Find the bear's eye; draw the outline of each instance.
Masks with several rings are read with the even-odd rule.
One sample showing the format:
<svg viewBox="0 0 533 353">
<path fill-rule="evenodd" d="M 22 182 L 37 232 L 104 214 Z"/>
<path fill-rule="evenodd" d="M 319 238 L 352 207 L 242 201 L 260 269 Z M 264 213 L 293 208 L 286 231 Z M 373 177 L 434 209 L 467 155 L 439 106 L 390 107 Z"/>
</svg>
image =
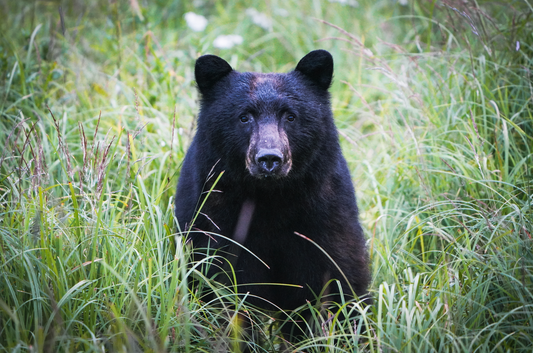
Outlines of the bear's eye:
<svg viewBox="0 0 533 353">
<path fill-rule="evenodd" d="M 288 121 L 291 122 L 295 120 L 295 116 L 291 114 L 292 115 L 288 115 L 287 118 Z"/>
<path fill-rule="evenodd" d="M 240 116 L 239 120 L 243 123 L 247 123 L 249 121 L 249 117 L 245 115 L 241 116 Z"/>
</svg>

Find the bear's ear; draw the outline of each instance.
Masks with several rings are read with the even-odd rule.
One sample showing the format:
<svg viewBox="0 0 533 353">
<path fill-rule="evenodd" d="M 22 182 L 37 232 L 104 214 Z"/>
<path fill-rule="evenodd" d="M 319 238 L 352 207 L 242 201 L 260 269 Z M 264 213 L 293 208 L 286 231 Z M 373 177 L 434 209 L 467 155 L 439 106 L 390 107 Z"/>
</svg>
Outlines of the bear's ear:
<svg viewBox="0 0 533 353">
<path fill-rule="evenodd" d="M 325 50 L 316 50 L 309 53 L 300 60 L 296 67 L 295 71 L 299 71 L 310 79 L 323 89 L 327 90 L 331 84 L 333 73 L 333 59 L 330 53 Z"/>
<path fill-rule="evenodd" d="M 217 56 L 213 55 L 205 55 L 198 58 L 195 65 L 195 77 L 199 90 L 203 93 L 214 85 L 218 81 L 228 74 L 233 70 L 231 66 L 223 59 Z"/>
</svg>

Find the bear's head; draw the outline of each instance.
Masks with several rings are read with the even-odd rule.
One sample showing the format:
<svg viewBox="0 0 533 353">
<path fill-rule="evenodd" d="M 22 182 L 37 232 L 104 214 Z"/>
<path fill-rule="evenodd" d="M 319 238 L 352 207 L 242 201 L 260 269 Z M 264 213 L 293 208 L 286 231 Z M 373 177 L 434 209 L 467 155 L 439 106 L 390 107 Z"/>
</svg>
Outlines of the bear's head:
<svg viewBox="0 0 533 353">
<path fill-rule="evenodd" d="M 254 180 L 279 181 L 309 174 L 311 168 L 322 168 L 328 164 L 323 162 L 328 156 L 328 150 L 335 149 L 338 140 L 331 113 L 328 89 L 332 81 L 333 69 L 333 58 L 326 50 L 315 50 L 306 55 L 297 65 L 294 71 L 285 74 L 267 73 L 237 72 L 222 58 L 212 55 L 206 55 L 196 59 L 195 76 L 198 88 L 201 94 L 201 104 L 198 125 L 199 142 L 202 147 L 215 153 L 226 169 L 234 175 L 251 176 Z"/>
</svg>

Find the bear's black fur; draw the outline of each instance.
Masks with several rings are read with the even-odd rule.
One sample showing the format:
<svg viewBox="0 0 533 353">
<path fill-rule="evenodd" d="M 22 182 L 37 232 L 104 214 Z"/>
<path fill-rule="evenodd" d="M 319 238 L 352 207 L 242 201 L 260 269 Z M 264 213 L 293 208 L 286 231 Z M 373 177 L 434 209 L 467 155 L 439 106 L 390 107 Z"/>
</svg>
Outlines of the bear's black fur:
<svg viewBox="0 0 533 353">
<path fill-rule="evenodd" d="M 195 75 L 201 98 L 197 132 L 184 160 L 177 189 L 175 212 L 181 231 L 187 232 L 199 259 L 208 249 L 218 249 L 234 267 L 240 293 L 250 292 L 249 301 L 261 307 L 272 309 L 268 302 L 284 310 L 292 310 L 309 301 L 313 302 L 330 279 L 338 279 L 345 294 L 366 295 L 370 279 L 368 257 L 362 230 L 358 221 L 358 210 L 349 170 L 342 154 L 330 106 L 329 88 L 333 72 L 333 59 L 327 51 L 317 50 L 306 55 L 298 64 L 295 70 L 286 74 L 237 72 L 223 59 L 212 55 L 201 56 L 196 62 Z M 228 240 L 213 234 L 219 234 L 237 241 L 250 251 L 240 250 Z M 329 290 L 331 300 L 338 300 L 338 286 L 332 285 Z M 223 172 L 212 193 L 208 192 L 221 172 Z M 335 261 L 336 265 L 316 246 L 320 246 Z M 299 286 L 268 285 L 264 283 L 289 284 Z"/>
</svg>

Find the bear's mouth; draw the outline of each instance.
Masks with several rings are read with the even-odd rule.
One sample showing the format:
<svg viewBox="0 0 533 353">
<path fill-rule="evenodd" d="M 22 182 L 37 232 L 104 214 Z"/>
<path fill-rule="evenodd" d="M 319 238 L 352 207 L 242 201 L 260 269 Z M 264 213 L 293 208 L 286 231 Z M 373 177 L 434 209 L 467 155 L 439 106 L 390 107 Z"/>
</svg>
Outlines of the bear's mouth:
<svg viewBox="0 0 533 353">
<path fill-rule="evenodd" d="M 270 180 L 279 179 L 283 178 L 287 176 L 291 168 L 290 164 L 286 163 L 274 166 L 271 168 L 255 164 L 247 167 L 248 171 L 249 171 L 250 175 L 256 178 L 264 180 Z"/>
</svg>

